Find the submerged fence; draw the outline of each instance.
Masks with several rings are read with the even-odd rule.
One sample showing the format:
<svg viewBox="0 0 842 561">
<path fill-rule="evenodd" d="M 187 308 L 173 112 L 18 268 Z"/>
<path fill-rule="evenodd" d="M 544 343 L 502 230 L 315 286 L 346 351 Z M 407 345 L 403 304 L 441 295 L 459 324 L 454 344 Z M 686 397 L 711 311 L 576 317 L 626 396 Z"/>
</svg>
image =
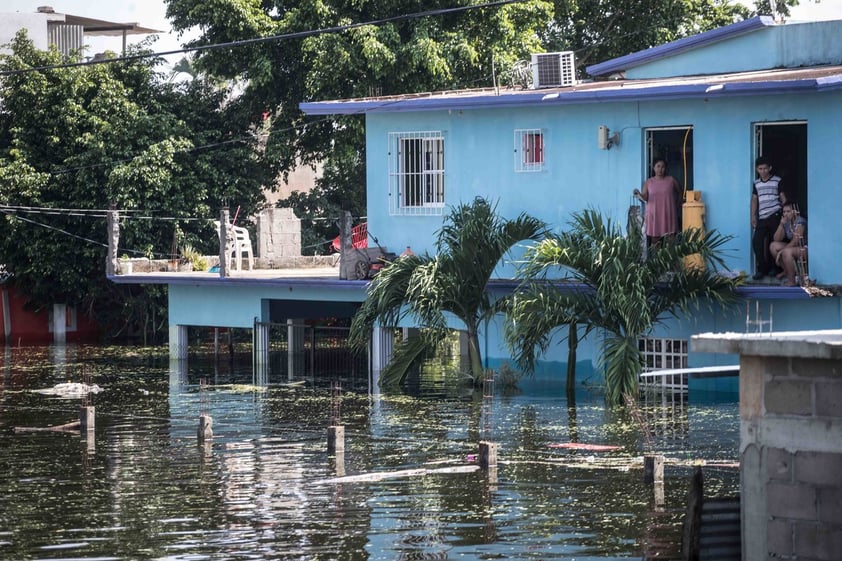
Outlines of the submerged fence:
<svg viewBox="0 0 842 561">
<path fill-rule="evenodd" d="M 369 377 L 368 358 L 367 353 L 352 353 L 349 343 L 349 327 L 324 326 L 290 322 L 284 323 L 255 322 L 255 333 L 266 331 L 268 338 L 266 344 L 268 352 L 267 370 L 265 374 L 270 382 L 290 382 L 306 380 L 313 384 L 329 386 L 332 381 L 341 381 L 344 388 L 363 389 L 368 386 Z"/>
</svg>

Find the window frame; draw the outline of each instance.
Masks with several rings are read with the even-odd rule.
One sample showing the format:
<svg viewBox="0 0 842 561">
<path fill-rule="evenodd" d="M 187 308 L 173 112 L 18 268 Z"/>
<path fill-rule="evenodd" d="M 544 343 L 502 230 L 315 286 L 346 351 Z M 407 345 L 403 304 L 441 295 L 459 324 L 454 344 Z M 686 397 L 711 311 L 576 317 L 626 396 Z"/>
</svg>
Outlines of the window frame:
<svg viewBox="0 0 842 561">
<path fill-rule="evenodd" d="M 546 140 L 544 130 L 539 128 L 534 128 L 530 129 L 514 129 L 514 170 L 518 173 L 539 172 L 544 169 L 546 158 Z"/>
<path fill-rule="evenodd" d="M 445 204 L 445 138 L 442 131 L 388 132 L 389 181 L 390 215 L 442 215 Z"/>
</svg>

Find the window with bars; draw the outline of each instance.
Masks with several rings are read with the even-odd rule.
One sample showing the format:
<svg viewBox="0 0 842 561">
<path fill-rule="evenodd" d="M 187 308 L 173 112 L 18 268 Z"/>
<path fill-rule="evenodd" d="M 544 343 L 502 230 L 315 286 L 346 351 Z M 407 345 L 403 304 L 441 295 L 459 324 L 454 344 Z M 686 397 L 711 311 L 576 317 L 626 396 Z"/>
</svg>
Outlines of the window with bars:
<svg viewBox="0 0 842 561">
<path fill-rule="evenodd" d="M 411 215 L 426 214 L 442 214 L 444 206 L 444 137 L 440 131 L 416 131 L 418 132 L 389 133 L 389 159 L 390 213 Z"/>
<path fill-rule="evenodd" d="M 544 138 L 542 129 L 518 129 L 514 131 L 514 163 L 516 172 L 533 172 L 542 170 L 544 162 Z"/>
<path fill-rule="evenodd" d="M 682 339 L 652 338 L 647 337 L 638 339 L 638 346 L 644 360 L 644 372 L 669 369 L 686 369 L 688 365 L 688 340 Z M 651 383 L 660 386 L 675 389 L 686 388 L 687 382 L 687 373 L 681 373 L 665 376 L 661 379 Z"/>
</svg>

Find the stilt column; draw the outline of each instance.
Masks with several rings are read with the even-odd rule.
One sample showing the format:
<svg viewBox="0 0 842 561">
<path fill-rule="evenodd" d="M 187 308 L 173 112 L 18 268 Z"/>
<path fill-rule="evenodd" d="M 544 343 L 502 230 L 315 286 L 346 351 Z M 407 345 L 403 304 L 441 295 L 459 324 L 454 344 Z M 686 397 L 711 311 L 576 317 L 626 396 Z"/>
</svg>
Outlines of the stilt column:
<svg viewBox="0 0 842 561">
<path fill-rule="evenodd" d="M 260 322 L 255 318 L 253 333 L 253 361 L 255 381 L 259 384 L 263 384 L 268 383 L 269 363 L 269 324 Z"/>
<path fill-rule="evenodd" d="M 187 360 L 188 356 L 188 331 L 187 326 L 181 325 L 169 325 L 169 346 L 170 360 Z"/>
<path fill-rule="evenodd" d="M 67 310 L 66 304 L 57 303 L 53 305 L 52 330 L 53 328 L 53 342 L 56 344 L 64 344 L 66 340 Z"/>
</svg>

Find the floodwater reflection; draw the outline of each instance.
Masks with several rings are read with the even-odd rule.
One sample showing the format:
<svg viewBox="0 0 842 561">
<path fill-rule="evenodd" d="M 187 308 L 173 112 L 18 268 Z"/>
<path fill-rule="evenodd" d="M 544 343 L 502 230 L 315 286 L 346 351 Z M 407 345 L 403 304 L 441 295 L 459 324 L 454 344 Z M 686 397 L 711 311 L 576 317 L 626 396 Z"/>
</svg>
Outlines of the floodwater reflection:
<svg viewBox="0 0 842 561">
<path fill-rule="evenodd" d="M 0 559 L 456 559 L 621 559 L 651 553 L 656 546 L 677 553 L 683 504 L 693 463 L 718 464 L 706 471 L 708 488 L 716 495 L 735 494 L 738 484 L 737 459 L 738 425 L 736 404 L 643 407 L 657 451 L 667 456 L 664 508 L 655 507 L 652 488 L 643 484 L 639 460 L 643 447 L 640 428 L 629 414 L 604 408 L 600 397 L 581 395 L 573 411 L 561 396 L 531 395 L 500 396 L 494 400 L 490 436 L 498 443 L 499 465 L 493 473 L 471 468 L 484 427 L 482 395 L 437 387 L 433 396 L 343 394 L 340 419 L 345 428 L 345 453 L 339 457 L 327 455 L 327 427 L 335 410 L 328 384 L 253 383 L 250 373 L 191 359 L 190 365 L 170 365 L 165 349 L 147 350 L 88 347 L 68 348 L 59 353 L 46 348 L 5 348 L 0 403 Z M 13 428 L 58 425 L 77 418 L 79 401 L 30 391 L 80 379 L 83 374 L 105 390 L 90 397 L 96 408 L 96 433 L 90 441 L 72 433 L 16 433 Z M 196 436 L 199 414 L 205 410 L 213 417 L 214 439 L 200 446 Z M 618 445 L 621 449 L 605 452 L 549 447 L 562 442 Z"/>
</svg>

